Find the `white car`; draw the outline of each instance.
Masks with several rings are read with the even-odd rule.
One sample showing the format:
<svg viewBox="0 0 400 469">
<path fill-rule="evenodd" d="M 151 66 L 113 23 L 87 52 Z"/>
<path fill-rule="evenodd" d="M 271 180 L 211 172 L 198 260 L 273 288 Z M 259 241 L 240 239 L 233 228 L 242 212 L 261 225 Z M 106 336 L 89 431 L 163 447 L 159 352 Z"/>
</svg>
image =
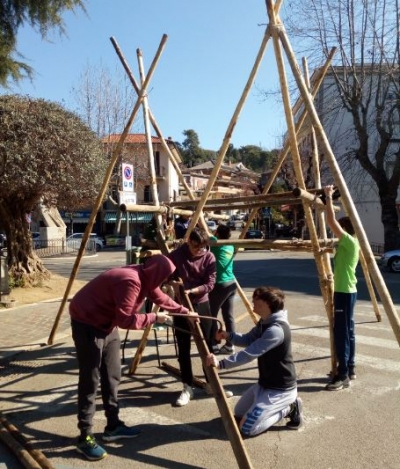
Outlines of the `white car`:
<svg viewBox="0 0 400 469">
<path fill-rule="evenodd" d="M 79 249 L 80 246 L 84 235 L 84 233 L 75 233 L 68 237 L 66 241 L 67 247 L 75 249 Z M 89 241 L 94 241 L 95 243 L 96 251 L 98 251 L 104 248 L 104 243 L 102 239 L 95 233 L 91 233 L 90 236 Z"/>
<path fill-rule="evenodd" d="M 216 230 L 218 226 L 216 222 L 214 221 L 207 221 L 207 224 L 210 231 L 212 231 L 212 232 Z"/>
<path fill-rule="evenodd" d="M 385 252 L 377 262 L 379 266 L 386 268 L 390 271 L 392 272 L 399 273 L 400 271 L 400 249 L 396 249 L 398 250 L 394 250 L 386 252 Z"/>
</svg>

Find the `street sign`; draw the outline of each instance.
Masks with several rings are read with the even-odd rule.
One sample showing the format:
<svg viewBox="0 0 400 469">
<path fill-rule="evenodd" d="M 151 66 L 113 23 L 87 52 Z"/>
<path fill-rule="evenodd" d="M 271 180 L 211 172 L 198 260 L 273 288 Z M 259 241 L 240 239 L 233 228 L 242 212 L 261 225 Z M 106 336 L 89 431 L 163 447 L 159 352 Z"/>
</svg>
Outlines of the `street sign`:
<svg viewBox="0 0 400 469">
<path fill-rule="evenodd" d="M 133 165 L 124 163 L 122 163 L 122 188 L 124 192 L 133 192 L 134 190 L 133 168 Z"/>
<path fill-rule="evenodd" d="M 119 203 L 127 205 L 128 204 L 136 204 L 137 202 L 137 193 L 135 192 L 131 192 L 119 191 Z"/>
</svg>

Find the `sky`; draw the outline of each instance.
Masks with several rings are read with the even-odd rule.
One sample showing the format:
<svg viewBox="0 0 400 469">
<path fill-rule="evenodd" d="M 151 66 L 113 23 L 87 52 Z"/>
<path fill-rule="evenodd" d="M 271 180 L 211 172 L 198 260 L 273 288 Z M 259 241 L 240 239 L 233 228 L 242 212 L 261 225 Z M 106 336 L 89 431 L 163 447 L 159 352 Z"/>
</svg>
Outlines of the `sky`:
<svg viewBox="0 0 400 469">
<path fill-rule="evenodd" d="M 149 68 L 164 33 L 168 39 L 149 87 L 148 103 L 163 135 L 181 143 L 184 139 L 183 130 L 190 129 L 197 131 L 202 149 L 219 150 L 230 121 L 244 89 L 262 42 L 267 22 L 265 0 L 86 0 L 87 16 L 80 9 L 74 13 L 68 12 L 63 15 L 68 37 L 60 37 L 58 33 L 50 33 L 51 42 L 43 40 L 38 32 L 26 26 L 18 31 L 18 50 L 35 72 L 32 83 L 27 79 L 0 92 L 17 93 L 61 103 L 70 110 L 77 106 L 71 89 L 79 85 L 80 76 L 88 64 L 95 67 L 101 65 L 113 70 L 121 69 L 121 76 L 125 74 L 109 37 L 115 38 L 138 82 L 139 78 L 136 50 L 141 49 L 146 72 Z M 257 145 L 267 150 L 279 147 L 286 128 L 283 109 L 279 97 L 273 96 L 266 98 L 263 92 L 279 91 L 279 78 L 271 40 L 232 136 L 231 143 L 237 148 L 246 145 Z M 135 131 L 144 131 L 144 123 L 135 122 Z"/>
</svg>

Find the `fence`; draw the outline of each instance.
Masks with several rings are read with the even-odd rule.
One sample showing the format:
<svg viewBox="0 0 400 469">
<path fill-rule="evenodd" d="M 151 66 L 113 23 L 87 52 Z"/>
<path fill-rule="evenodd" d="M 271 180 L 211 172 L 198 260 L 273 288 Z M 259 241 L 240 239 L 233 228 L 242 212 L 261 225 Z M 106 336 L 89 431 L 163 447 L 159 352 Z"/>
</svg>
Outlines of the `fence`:
<svg viewBox="0 0 400 469">
<path fill-rule="evenodd" d="M 54 240 L 33 240 L 33 248 L 37 256 L 41 258 L 58 257 L 69 257 L 77 255 L 81 244 L 81 240 L 74 240 L 56 239 Z M 96 245 L 95 240 L 89 239 L 86 245 L 84 255 L 92 255 L 96 254 Z"/>
</svg>

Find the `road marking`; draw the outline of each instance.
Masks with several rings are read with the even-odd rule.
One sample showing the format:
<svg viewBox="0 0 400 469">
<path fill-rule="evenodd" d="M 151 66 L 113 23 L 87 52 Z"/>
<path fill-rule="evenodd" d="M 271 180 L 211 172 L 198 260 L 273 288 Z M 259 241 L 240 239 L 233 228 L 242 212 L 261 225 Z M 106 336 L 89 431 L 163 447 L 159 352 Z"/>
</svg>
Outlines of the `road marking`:
<svg viewBox="0 0 400 469">
<path fill-rule="evenodd" d="M 371 330 L 378 331 L 392 332 L 392 328 L 383 324 L 383 323 L 372 319 L 372 320 L 367 323 L 358 323 L 357 320 L 359 318 L 357 314 L 355 318 L 356 322 L 356 329 L 361 328 Z M 312 315 L 308 316 L 304 316 L 297 319 L 307 321 L 318 323 L 322 326 L 328 326 L 328 322 L 327 319 L 317 315 Z"/>
<path fill-rule="evenodd" d="M 356 359 L 357 365 L 374 368 L 380 370 L 391 372 L 400 373 L 400 361 L 391 360 L 378 358 L 357 353 L 356 354 Z M 309 345 L 306 345 L 302 343 L 298 343 L 294 341 L 292 344 L 292 348 L 294 355 L 294 360 L 296 363 L 296 355 L 304 355 L 315 358 L 324 358 L 330 355 L 330 351 L 328 347 L 321 347 Z"/>
<path fill-rule="evenodd" d="M 364 344 L 369 346 L 373 346 L 390 349 L 395 349 L 399 350 L 399 345 L 396 340 L 384 339 L 374 337 L 370 336 L 364 336 L 356 333 L 356 344 Z M 306 336 L 329 339 L 329 333 L 328 329 L 320 328 L 305 328 L 302 326 L 291 324 L 291 329 L 293 333 L 294 338 L 299 335 Z"/>
</svg>

